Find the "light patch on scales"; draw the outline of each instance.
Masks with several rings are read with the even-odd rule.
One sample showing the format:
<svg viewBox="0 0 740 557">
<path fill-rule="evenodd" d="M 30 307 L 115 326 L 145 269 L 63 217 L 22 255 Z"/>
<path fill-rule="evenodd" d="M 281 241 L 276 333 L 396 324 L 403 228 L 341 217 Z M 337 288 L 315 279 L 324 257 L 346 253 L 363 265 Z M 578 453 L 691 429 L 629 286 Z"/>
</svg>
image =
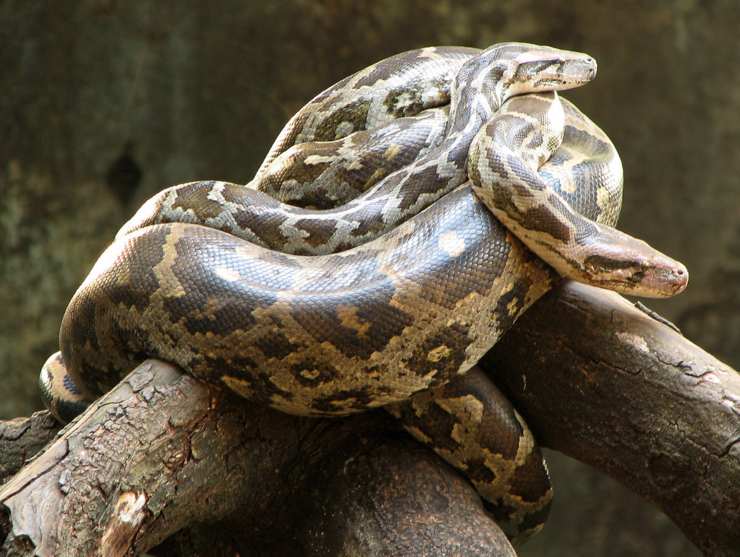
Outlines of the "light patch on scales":
<svg viewBox="0 0 740 557">
<path fill-rule="evenodd" d="M 361 170 L 364 166 L 363 162 L 362 157 L 358 156 L 354 156 L 346 166 L 346 169 L 351 171 L 354 170 Z"/>
<path fill-rule="evenodd" d="M 482 402 L 472 395 L 466 395 L 461 397 L 451 398 L 442 398 L 435 401 L 438 406 L 450 414 L 464 419 L 465 423 L 479 424 L 482 422 L 484 407 Z M 458 442 L 462 442 L 463 438 L 456 438 L 453 434 L 453 439 Z"/>
<path fill-rule="evenodd" d="M 517 467 L 524 464 L 531 453 L 535 448 L 536 444 L 531 431 L 521 415 L 514 409 L 514 415 L 522 430 L 522 434 L 520 435 L 519 444 L 517 448 L 517 453 L 514 461 Z"/>
<path fill-rule="evenodd" d="M 214 270 L 214 274 L 223 280 L 229 282 L 233 282 L 238 281 L 240 277 L 239 273 L 232 269 L 225 267 L 216 267 Z"/>
<path fill-rule="evenodd" d="M 456 257 L 462 254 L 465 249 L 465 243 L 463 238 L 453 231 L 449 231 L 439 235 L 438 244 L 439 248 L 446 254 L 451 257 Z"/>
<path fill-rule="evenodd" d="M 251 382 L 243 379 L 228 375 L 222 375 L 220 380 L 232 390 L 241 396 L 248 399 L 252 398 L 254 395 Z"/>
<path fill-rule="evenodd" d="M 418 58 L 438 59 L 442 58 L 438 52 L 436 47 L 425 47 L 419 50 Z"/>
<path fill-rule="evenodd" d="M 430 88 L 422 91 L 422 102 L 425 106 L 429 106 L 434 102 L 438 102 L 442 100 L 447 98 L 448 95 L 447 92 L 437 86 Z"/>
<path fill-rule="evenodd" d="M 452 350 L 446 345 L 442 345 L 435 348 L 428 352 L 427 356 L 427 360 L 433 363 L 437 363 L 441 360 L 447 358 L 452 354 Z"/>
<path fill-rule="evenodd" d="M 185 296 L 187 292 L 174 272 L 173 267 L 178 256 L 175 247 L 178 241 L 183 235 L 185 229 L 185 225 L 177 224 L 173 224 L 167 236 L 162 250 L 164 255 L 159 263 L 152 268 L 152 270 L 157 279 L 160 289 L 165 289 L 168 293 L 168 297 L 178 297 Z M 164 288 L 168 284 L 173 286 L 170 288 Z"/>
<path fill-rule="evenodd" d="M 406 425 L 404 427 L 408 433 L 410 433 L 413 437 L 419 441 L 428 445 L 433 445 L 433 439 L 425 434 L 422 430 L 414 426 Z"/>
<path fill-rule="evenodd" d="M 370 327 L 370 323 L 362 319 L 358 316 L 358 307 L 344 304 L 337 306 L 336 313 L 342 325 L 347 328 L 356 331 L 361 338 L 365 338 Z"/>
<path fill-rule="evenodd" d="M 602 213 L 608 212 L 612 204 L 609 190 L 605 187 L 599 187 L 597 190 L 597 200 L 596 198 L 597 205 Z"/>
<path fill-rule="evenodd" d="M 391 160 L 397 156 L 402 152 L 402 146 L 394 143 L 392 144 L 385 150 L 384 155 L 385 159 Z"/>
<path fill-rule="evenodd" d="M 337 126 L 335 134 L 335 138 L 338 139 L 345 137 L 354 131 L 354 123 L 347 121 L 343 121 Z"/>
<path fill-rule="evenodd" d="M 308 155 L 304 160 L 305 165 L 316 165 L 324 163 L 332 163 L 336 160 L 336 156 L 312 155 Z"/>
<path fill-rule="evenodd" d="M 304 378 L 308 380 L 314 380 L 320 377 L 321 372 L 317 369 L 303 369 L 300 371 L 300 375 Z"/>
<path fill-rule="evenodd" d="M 394 109 L 397 111 L 405 110 L 412 106 L 416 100 L 416 96 L 408 92 L 404 92 L 396 97 L 394 105 Z"/>
</svg>

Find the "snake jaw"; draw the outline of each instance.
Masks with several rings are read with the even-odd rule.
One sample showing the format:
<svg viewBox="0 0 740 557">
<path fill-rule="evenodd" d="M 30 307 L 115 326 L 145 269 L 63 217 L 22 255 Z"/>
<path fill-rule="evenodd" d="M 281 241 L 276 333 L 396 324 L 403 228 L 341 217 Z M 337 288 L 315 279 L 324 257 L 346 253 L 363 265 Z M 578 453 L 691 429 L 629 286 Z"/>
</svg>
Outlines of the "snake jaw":
<svg viewBox="0 0 740 557">
<path fill-rule="evenodd" d="M 524 53 L 516 60 L 517 66 L 514 78 L 518 83 L 527 84 L 526 92 L 542 92 L 552 90 L 566 90 L 581 86 L 593 80 L 597 73 L 597 64 L 594 58 L 586 54 L 578 52 L 556 49 L 548 47 L 538 47 Z"/>
<path fill-rule="evenodd" d="M 664 268 L 654 267 L 645 274 L 645 281 L 651 290 L 657 290 L 660 286 L 661 292 L 660 297 L 670 297 L 679 294 L 688 286 L 689 274 L 685 266 L 679 262 L 673 261 L 673 266 Z"/>
<path fill-rule="evenodd" d="M 625 293 L 638 296 L 652 298 L 667 298 L 679 294 L 687 287 L 689 275 L 687 269 L 683 264 L 658 252 L 653 255 L 645 258 L 641 263 L 641 268 L 635 271 L 632 278 L 634 285 L 631 290 Z"/>
<path fill-rule="evenodd" d="M 489 64 L 488 74 L 485 78 L 492 87 L 484 87 L 481 93 L 492 96 L 494 106 L 498 107 L 510 97 L 522 94 L 571 89 L 586 84 L 596 77 L 597 62 L 587 54 L 550 47 L 514 42 L 497 44 L 485 50 L 476 61 L 462 68 L 456 79 L 457 87 L 461 87 L 460 83 L 466 83 L 476 65 L 484 61 Z"/>
<path fill-rule="evenodd" d="M 644 242 L 634 239 L 635 249 L 631 249 L 623 243 L 608 254 L 591 256 L 585 259 L 585 272 L 591 284 L 597 285 L 601 284 L 606 288 L 628 295 L 651 298 L 667 298 L 679 294 L 687 287 L 689 274 L 684 265 L 654 249 Z"/>
</svg>

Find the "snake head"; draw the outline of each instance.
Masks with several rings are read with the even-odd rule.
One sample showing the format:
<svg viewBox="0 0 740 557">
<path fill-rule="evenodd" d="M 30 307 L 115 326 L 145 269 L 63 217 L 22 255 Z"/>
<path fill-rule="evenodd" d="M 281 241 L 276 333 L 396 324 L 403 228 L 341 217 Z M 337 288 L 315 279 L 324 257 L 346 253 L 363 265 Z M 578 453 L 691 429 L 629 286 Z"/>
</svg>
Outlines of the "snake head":
<svg viewBox="0 0 740 557">
<path fill-rule="evenodd" d="M 621 238 L 618 244 L 602 245 L 600 253 L 587 257 L 584 261 L 586 274 L 595 278 L 590 284 L 598 285 L 628 295 L 652 298 L 668 298 L 681 292 L 687 287 L 689 275 L 685 265 L 656 250 L 641 240 L 620 234 Z"/>
<path fill-rule="evenodd" d="M 503 43 L 490 47 L 481 56 L 488 55 L 497 61 L 492 67 L 493 78 L 500 83 L 507 96 L 526 93 L 570 89 L 584 85 L 596 77 L 597 65 L 594 58 L 584 53 L 525 43 Z"/>
<path fill-rule="evenodd" d="M 513 81 L 522 83 L 529 88 L 526 92 L 534 92 L 552 90 L 562 90 L 571 89 L 586 84 L 595 78 L 597 71 L 597 65 L 595 59 L 588 55 L 583 53 L 542 46 L 533 46 L 533 48 L 522 53 L 518 59 L 518 64 Z"/>
</svg>

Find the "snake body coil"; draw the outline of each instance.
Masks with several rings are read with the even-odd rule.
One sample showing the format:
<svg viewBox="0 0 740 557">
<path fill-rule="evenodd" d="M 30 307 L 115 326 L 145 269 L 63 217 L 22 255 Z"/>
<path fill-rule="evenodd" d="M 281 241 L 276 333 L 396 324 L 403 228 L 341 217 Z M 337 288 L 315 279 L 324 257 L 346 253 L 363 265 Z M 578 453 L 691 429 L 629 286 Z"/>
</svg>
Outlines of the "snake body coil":
<svg viewBox="0 0 740 557">
<path fill-rule="evenodd" d="M 384 406 L 401 419 L 408 430 L 469 476 L 512 536 L 538 529 L 546 515 L 551 493 L 542 461 L 525 424 L 477 368 L 465 375 L 525 309 L 561 278 L 546 261 L 562 274 L 628 292 L 666 296 L 682 289 L 687 275 L 681 265 L 613 229 L 621 200 L 621 166 L 609 139 L 572 105 L 545 91 L 569 88 L 587 82 L 595 73 L 595 62 L 583 54 L 508 42 L 480 52 L 469 49 L 423 49 L 391 58 L 340 82 L 311 101 L 284 128 L 249 188 L 221 182 L 198 182 L 169 188 L 148 202 L 119 233 L 74 296 L 64 316 L 60 336 L 63 358 L 53 355 L 42 371 L 42 387 L 58 410 L 64 397 L 72 409 L 112 387 L 138 362 L 151 356 L 175 363 L 198 378 L 225 385 L 245 397 L 289 413 L 316 416 L 343 415 Z M 317 189 L 304 205 L 322 209 L 296 208 L 270 197 L 266 191 L 288 201 L 315 181 Z M 443 106 L 450 98 L 449 119 Z"/>
<path fill-rule="evenodd" d="M 205 222 L 210 226 L 214 224 L 259 245 L 283 252 L 304 255 L 323 255 L 348 249 L 374 240 L 424 209 L 467 179 L 466 161 L 470 144 L 482 126 L 507 98 L 517 94 L 556 89 L 568 89 L 588 82 L 595 74 L 595 64 L 589 56 L 549 48 L 513 43 L 505 43 L 490 48 L 467 60 L 460 67 L 451 86 L 449 119 L 442 140 L 409 165 L 398 169 L 354 199 L 328 210 L 314 210 L 298 208 L 277 202 L 258 191 L 242 190 L 237 204 L 238 214 L 232 214 L 229 222 Z M 183 221 L 183 213 L 192 212 L 190 222 L 199 222 L 198 213 L 202 208 L 203 192 L 195 191 L 195 203 L 188 204 L 179 198 L 176 188 L 154 198 L 120 232 L 126 234 L 137 228 L 159 222 Z M 327 117 L 336 124 L 337 135 L 355 129 L 357 121 L 337 121 L 332 111 Z M 297 138 L 315 140 L 317 133 L 302 129 Z M 221 220 L 229 216 L 220 204 L 211 211 Z M 263 176 L 270 172 L 268 168 L 257 173 L 255 181 L 259 187 Z M 271 154 L 286 146 L 286 139 L 279 139 Z M 435 80 L 426 86 L 435 92 L 439 86 Z M 303 110 L 296 115 L 299 120 Z"/>
</svg>

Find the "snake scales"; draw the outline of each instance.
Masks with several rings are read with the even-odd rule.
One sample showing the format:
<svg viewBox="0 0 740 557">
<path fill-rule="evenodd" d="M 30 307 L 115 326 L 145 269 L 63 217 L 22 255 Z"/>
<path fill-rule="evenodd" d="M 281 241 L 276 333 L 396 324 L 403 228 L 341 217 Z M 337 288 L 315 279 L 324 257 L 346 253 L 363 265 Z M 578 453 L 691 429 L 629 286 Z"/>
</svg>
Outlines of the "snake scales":
<svg viewBox="0 0 740 557">
<path fill-rule="evenodd" d="M 572 105 L 550 92 L 586 84 L 595 74 L 595 63 L 587 55 L 527 44 L 505 43 L 482 51 L 452 47 L 419 49 L 384 60 L 334 85 L 307 104 L 284 128 L 249 187 L 219 182 L 198 182 L 172 187 L 151 199 L 122 229 L 69 303 L 60 332 L 61 355 L 53 355 L 42 368 L 41 385 L 51 408 L 68 419 L 88 401 L 116 384 L 123 373 L 148 356 L 164 359 L 205 380 L 225 384 L 244 397 L 296 415 L 341 415 L 384 406 L 401 419 L 409 431 L 467 474 L 512 538 L 536 530 L 545 518 L 551 494 L 545 467 L 523 420 L 474 365 L 530 304 L 563 275 L 630 293 L 661 296 L 680 292 L 688 279 L 684 267 L 613 228 L 621 201 L 621 165 L 610 140 Z"/>
</svg>

